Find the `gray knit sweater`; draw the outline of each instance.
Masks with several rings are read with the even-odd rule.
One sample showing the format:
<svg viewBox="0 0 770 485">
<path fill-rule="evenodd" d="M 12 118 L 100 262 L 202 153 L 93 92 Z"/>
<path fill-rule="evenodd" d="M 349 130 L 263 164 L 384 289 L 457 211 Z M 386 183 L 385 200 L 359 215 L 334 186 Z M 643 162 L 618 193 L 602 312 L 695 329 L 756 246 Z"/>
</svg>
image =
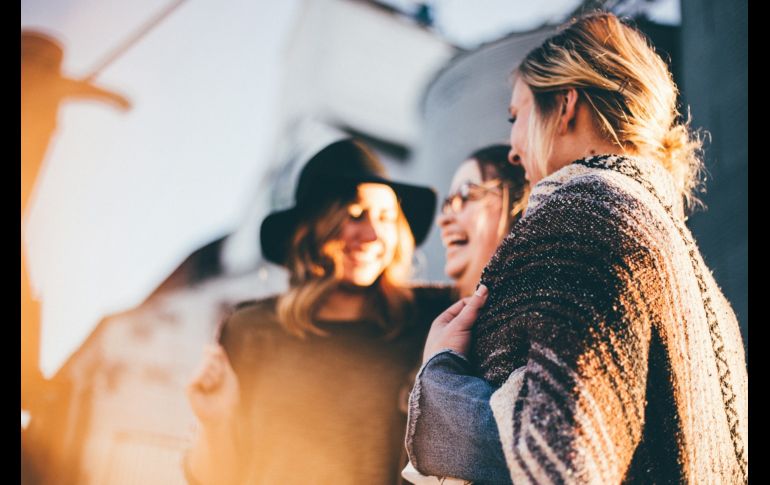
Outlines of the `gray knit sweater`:
<svg viewBox="0 0 770 485">
<path fill-rule="evenodd" d="M 488 301 L 477 322 L 470 356 L 480 375 L 500 387 L 490 399 L 513 483 L 745 483 L 747 479 L 747 371 L 740 331 L 732 309 L 715 282 L 683 220 L 681 201 L 666 170 L 655 162 L 607 155 L 579 160 L 542 180 L 533 189 L 527 214 L 504 241 L 481 277 L 490 290 Z"/>
</svg>

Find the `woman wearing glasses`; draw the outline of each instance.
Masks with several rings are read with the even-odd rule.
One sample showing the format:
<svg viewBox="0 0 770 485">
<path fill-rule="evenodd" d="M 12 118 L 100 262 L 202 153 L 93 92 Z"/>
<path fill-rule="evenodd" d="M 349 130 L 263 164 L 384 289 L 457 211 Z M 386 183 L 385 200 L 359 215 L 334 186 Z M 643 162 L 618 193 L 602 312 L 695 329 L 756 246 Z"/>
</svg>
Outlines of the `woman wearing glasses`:
<svg viewBox="0 0 770 485">
<path fill-rule="evenodd" d="M 748 483 L 748 380 L 744 350 L 737 318 L 706 264 L 684 220 L 700 181 L 700 140 L 677 110 L 677 89 L 665 63 L 639 31 L 607 12 L 575 18 L 528 55 L 515 71 L 510 106 L 510 162 L 523 166 L 532 188 L 526 213 L 495 252 L 474 295 L 457 303 L 433 322 L 424 351 L 424 362 L 411 395 L 406 445 L 413 467 L 424 475 L 449 476 L 486 483 L 537 484 Z"/>
<path fill-rule="evenodd" d="M 449 191 L 449 195 L 444 201 L 437 221 L 441 231 L 442 242 L 446 249 L 445 273 L 453 280 L 459 296 L 465 299 L 474 293 L 485 267 L 501 242 L 524 212 L 530 192 L 524 169 L 508 162 L 510 146 L 500 144 L 482 148 L 472 153 L 456 170 Z M 496 444 L 497 435 L 491 432 L 489 439 L 492 446 L 486 448 L 496 451 L 476 460 L 478 468 L 489 472 L 482 475 L 485 481 L 496 483 L 507 481 L 507 473 L 502 449 Z M 464 481 L 445 477 L 440 478 L 423 476 L 410 463 L 401 474 L 409 481 L 416 484 L 433 484 L 443 483 L 447 485 L 460 484 Z M 483 429 L 495 429 L 495 425 L 489 418 L 491 410 L 487 413 L 468 417 L 472 421 L 479 418 L 487 420 L 477 425 Z M 433 443 L 431 436 L 436 429 L 420 429 L 423 443 Z M 450 381 L 454 376 L 444 375 Z"/>
<path fill-rule="evenodd" d="M 445 273 L 454 280 L 461 297 L 469 296 L 475 291 L 483 269 L 501 241 L 524 210 L 529 192 L 523 168 L 512 165 L 506 160 L 511 147 L 505 145 L 494 145 L 479 150 L 470 155 L 458 168 L 451 183 L 450 194 L 444 201 L 441 214 L 438 219 L 443 244 L 446 249 Z"/>
</svg>

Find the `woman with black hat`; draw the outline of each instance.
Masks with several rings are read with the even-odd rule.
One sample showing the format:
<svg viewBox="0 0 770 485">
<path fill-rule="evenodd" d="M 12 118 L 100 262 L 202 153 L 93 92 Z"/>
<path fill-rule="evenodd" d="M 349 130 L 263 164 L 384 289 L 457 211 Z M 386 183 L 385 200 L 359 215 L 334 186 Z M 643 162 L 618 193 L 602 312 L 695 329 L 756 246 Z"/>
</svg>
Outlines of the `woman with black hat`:
<svg viewBox="0 0 770 485">
<path fill-rule="evenodd" d="M 407 287 L 414 245 L 424 241 L 432 221 L 436 200 L 432 189 L 390 181 L 375 157 L 357 141 L 345 140 L 329 145 L 310 160 L 300 175 L 294 207 L 270 214 L 262 223 L 261 241 L 264 257 L 289 269 L 289 290 L 280 296 L 240 304 L 222 325 L 219 344 L 207 349 L 203 365 L 188 387 L 188 397 L 201 426 L 201 432 L 186 458 L 185 469 L 188 481 L 206 483 L 396 483 L 405 458 L 402 454 L 410 373 L 418 363 L 429 322 L 451 303 L 450 289 Z"/>
</svg>

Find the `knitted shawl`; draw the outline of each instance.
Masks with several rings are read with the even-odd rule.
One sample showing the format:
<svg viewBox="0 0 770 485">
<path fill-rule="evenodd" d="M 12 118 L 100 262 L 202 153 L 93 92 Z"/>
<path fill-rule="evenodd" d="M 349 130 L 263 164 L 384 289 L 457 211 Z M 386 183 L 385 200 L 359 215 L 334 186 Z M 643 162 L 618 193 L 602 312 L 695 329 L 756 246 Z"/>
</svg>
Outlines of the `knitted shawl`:
<svg viewBox="0 0 770 485">
<path fill-rule="evenodd" d="M 505 239 L 484 272 L 481 280 L 489 289 L 488 301 L 476 324 L 470 357 L 479 374 L 499 387 L 490 400 L 513 483 L 747 483 L 747 374 L 744 350 L 736 317 L 704 262 L 685 222 L 680 198 L 667 171 L 656 162 L 613 155 L 603 155 L 575 161 L 534 186 L 526 215 Z"/>
</svg>

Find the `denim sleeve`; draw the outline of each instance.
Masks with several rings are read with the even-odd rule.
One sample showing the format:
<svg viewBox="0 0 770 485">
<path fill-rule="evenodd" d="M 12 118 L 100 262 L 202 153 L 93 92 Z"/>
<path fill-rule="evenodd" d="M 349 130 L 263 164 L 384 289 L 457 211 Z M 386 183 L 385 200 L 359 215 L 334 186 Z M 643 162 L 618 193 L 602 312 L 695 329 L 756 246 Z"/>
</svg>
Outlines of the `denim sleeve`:
<svg viewBox="0 0 770 485">
<path fill-rule="evenodd" d="M 489 402 L 495 388 L 485 380 L 471 375 L 470 366 L 466 358 L 450 350 L 445 350 L 435 355 L 420 369 L 410 396 L 406 442 L 406 447 L 411 463 L 422 474 L 471 480 L 476 483 L 503 484 L 511 483 L 496 424 Z"/>
</svg>

